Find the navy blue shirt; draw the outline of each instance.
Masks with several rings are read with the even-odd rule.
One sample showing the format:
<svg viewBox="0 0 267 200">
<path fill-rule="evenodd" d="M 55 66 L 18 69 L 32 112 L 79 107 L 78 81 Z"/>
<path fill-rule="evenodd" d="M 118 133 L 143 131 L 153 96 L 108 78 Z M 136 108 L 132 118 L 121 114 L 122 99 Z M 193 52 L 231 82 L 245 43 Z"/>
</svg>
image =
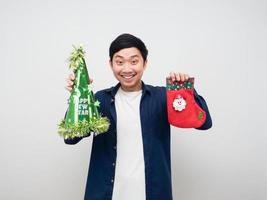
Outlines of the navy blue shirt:
<svg viewBox="0 0 267 200">
<path fill-rule="evenodd" d="M 140 114 L 144 156 L 145 174 L 146 192 L 146 200 L 172 200 L 171 162 L 170 147 L 170 126 L 168 122 L 167 111 L 166 87 L 156 87 L 142 83 L 142 95 L 140 105 Z M 115 95 L 121 85 L 119 83 L 114 87 L 100 91 L 95 94 L 97 100 L 100 101 L 100 113 L 110 119 L 110 127 L 107 133 L 100 134 L 93 138 L 93 142 L 89 169 L 84 200 L 112 200 L 112 195 L 114 182 L 117 150 L 116 143 L 117 143 L 116 124 Z M 212 125 L 212 122 L 207 105 L 204 99 L 194 91 L 194 98 L 197 103 L 206 113 L 206 122 L 198 129 L 203 130 L 209 129 Z M 66 139 L 64 140 L 66 144 L 75 144 L 81 140 L 81 138 L 75 138 L 73 139 Z"/>
</svg>

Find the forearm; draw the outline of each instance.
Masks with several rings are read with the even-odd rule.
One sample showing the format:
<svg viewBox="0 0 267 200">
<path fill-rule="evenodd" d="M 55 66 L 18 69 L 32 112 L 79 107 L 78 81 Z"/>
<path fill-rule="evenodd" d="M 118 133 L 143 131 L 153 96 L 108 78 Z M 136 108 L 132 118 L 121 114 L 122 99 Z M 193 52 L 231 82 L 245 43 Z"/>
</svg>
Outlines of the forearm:
<svg viewBox="0 0 267 200">
<path fill-rule="evenodd" d="M 194 97 L 197 104 L 205 111 L 206 115 L 206 119 L 204 123 L 201 127 L 195 129 L 202 130 L 206 130 L 212 127 L 212 121 L 209 111 L 208 107 L 203 97 L 197 94 L 196 90 L 194 90 Z"/>
<path fill-rule="evenodd" d="M 75 138 L 71 138 L 65 139 L 64 137 L 64 140 L 65 144 L 72 145 L 77 144 L 79 141 L 83 139 L 83 137 L 73 137 Z M 67 111 L 66 112 L 64 118 L 65 119 L 66 119 Z M 91 134 L 87 135 L 90 136 L 90 135 Z"/>
<path fill-rule="evenodd" d="M 70 139 L 71 138 L 67 139 L 64 139 L 65 144 L 72 145 L 76 144 L 83 138 L 76 138 Z"/>
</svg>

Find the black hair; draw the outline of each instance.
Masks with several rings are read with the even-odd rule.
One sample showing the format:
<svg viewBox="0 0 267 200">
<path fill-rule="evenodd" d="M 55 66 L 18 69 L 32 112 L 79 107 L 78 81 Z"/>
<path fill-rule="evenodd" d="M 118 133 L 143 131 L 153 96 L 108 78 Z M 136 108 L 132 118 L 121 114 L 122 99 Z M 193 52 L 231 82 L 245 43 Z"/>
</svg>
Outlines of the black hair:
<svg viewBox="0 0 267 200">
<path fill-rule="evenodd" d="M 127 48 L 136 47 L 140 52 L 142 56 L 144 61 L 148 60 L 147 59 L 148 51 L 143 41 L 140 39 L 130 34 L 126 33 L 119 35 L 111 44 L 109 50 L 109 55 L 111 62 L 114 54 L 119 51 L 125 48 Z"/>
</svg>

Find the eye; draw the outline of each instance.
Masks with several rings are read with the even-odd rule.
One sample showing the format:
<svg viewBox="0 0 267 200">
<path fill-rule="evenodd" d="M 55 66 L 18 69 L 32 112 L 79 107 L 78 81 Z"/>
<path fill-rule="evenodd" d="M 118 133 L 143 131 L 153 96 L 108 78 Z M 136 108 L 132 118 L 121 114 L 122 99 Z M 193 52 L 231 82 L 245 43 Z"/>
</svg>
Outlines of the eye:
<svg viewBox="0 0 267 200">
<path fill-rule="evenodd" d="M 123 61 L 121 60 L 116 60 L 115 62 L 116 64 L 121 66 L 122 64 L 123 66 Z"/>
<path fill-rule="evenodd" d="M 136 59 L 132 60 L 131 63 L 132 65 L 136 65 L 138 62 L 138 60 Z"/>
</svg>

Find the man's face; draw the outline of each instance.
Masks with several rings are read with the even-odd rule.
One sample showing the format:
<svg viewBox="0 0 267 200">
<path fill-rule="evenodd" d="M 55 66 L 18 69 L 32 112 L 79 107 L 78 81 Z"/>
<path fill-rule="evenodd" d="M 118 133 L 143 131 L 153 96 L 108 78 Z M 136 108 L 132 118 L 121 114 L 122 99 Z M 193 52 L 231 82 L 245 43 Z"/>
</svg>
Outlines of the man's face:
<svg viewBox="0 0 267 200">
<path fill-rule="evenodd" d="M 113 72 L 116 78 L 121 84 L 122 89 L 126 91 L 136 91 L 141 90 L 142 85 L 141 84 L 141 79 L 144 71 L 146 67 L 146 62 L 144 61 L 142 56 L 140 52 L 137 48 L 133 47 L 129 48 L 126 48 L 119 51 L 114 54 L 113 57 L 112 61 L 110 61 L 110 64 Z"/>
</svg>

